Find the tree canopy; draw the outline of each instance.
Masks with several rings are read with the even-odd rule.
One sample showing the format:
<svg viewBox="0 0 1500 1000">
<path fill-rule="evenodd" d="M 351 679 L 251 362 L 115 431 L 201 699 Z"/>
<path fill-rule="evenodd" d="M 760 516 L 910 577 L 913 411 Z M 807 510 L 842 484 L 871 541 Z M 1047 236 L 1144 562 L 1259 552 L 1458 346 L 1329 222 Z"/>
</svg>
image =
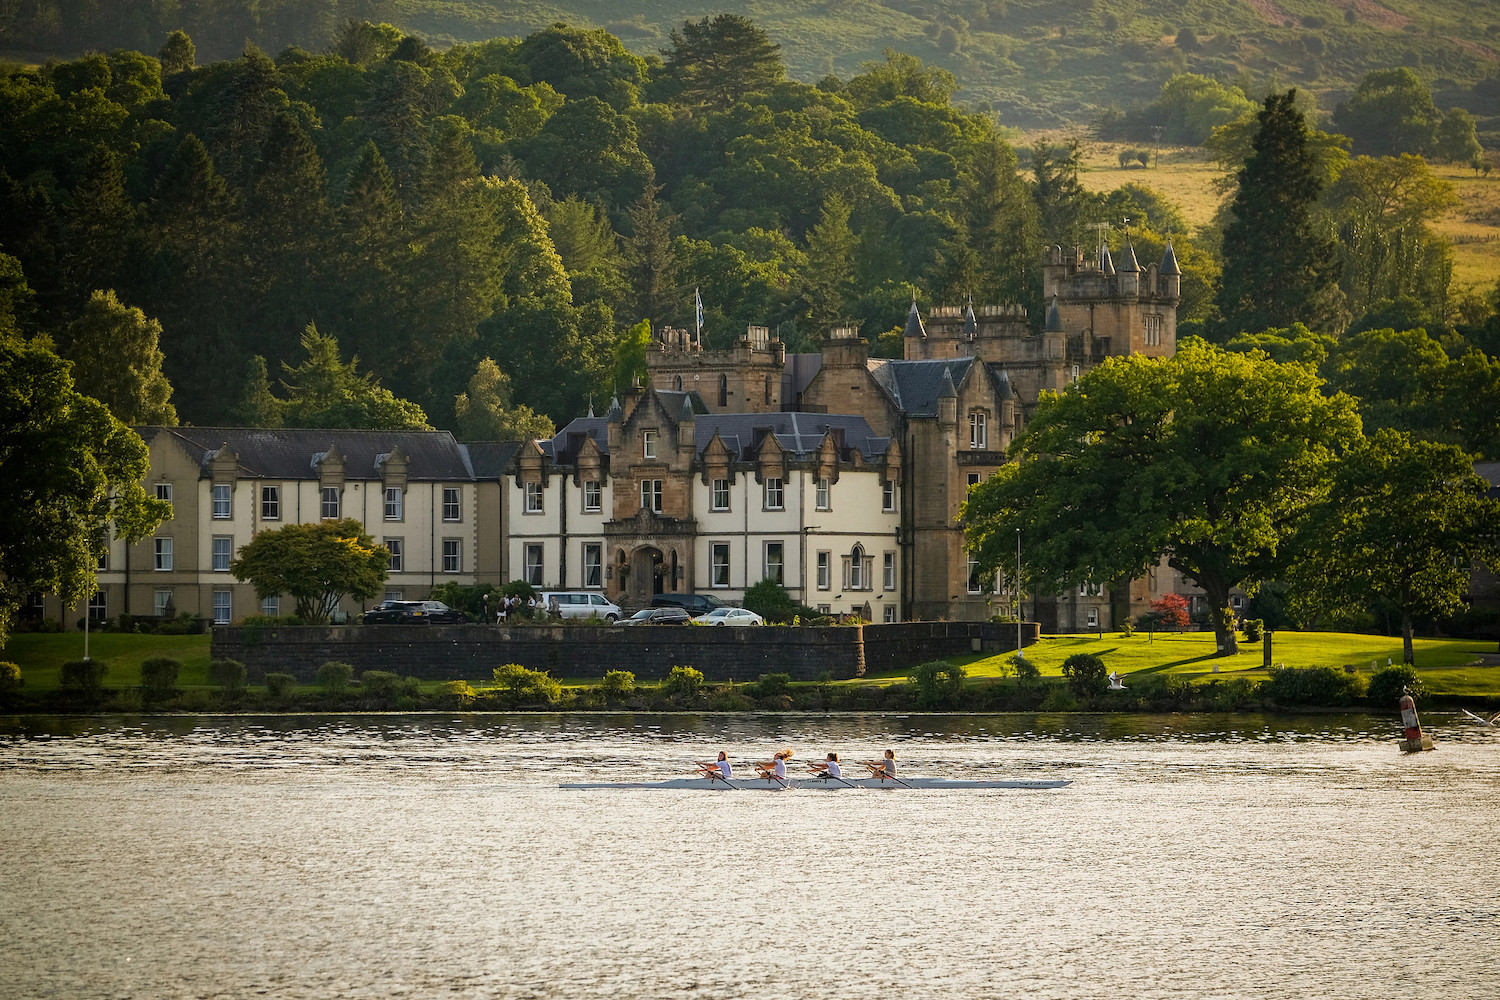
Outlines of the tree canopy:
<svg viewBox="0 0 1500 1000">
<path fill-rule="evenodd" d="M 305 524 L 292 524 L 259 532 L 236 553 L 229 570 L 239 581 L 252 583 L 260 599 L 287 594 L 295 600 L 296 614 L 305 624 L 325 624 L 344 596 L 364 601 L 379 593 L 387 577 L 389 553 L 372 538 L 357 519 L 349 518 Z"/>
<path fill-rule="evenodd" d="M 968 542 L 988 571 L 998 569 L 1014 557 L 1015 530 L 1023 531 L 1026 573 L 1035 586 L 1057 592 L 1088 582 L 1143 575 L 1161 559 L 1205 589 L 1221 647 L 1232 652 L 1236 645 L 1228 604 L 1229 590 L 1276 578 L 1295 556 L 1289 543 L 1309 505 L 1324 494 L 1330 463 L 1360 436 L 1360 421 L 1350 396 L 1324 394 L 1321 379 L 1304 364 L 1281 365 L 1259 354 L 1241 355 L 1190 339 L 1170 359 L 1112 358 L 1061 393 L 1046 398 L 1010 450 L 1015 461 L 972 490 L 962 512 Z"/>
</svg>

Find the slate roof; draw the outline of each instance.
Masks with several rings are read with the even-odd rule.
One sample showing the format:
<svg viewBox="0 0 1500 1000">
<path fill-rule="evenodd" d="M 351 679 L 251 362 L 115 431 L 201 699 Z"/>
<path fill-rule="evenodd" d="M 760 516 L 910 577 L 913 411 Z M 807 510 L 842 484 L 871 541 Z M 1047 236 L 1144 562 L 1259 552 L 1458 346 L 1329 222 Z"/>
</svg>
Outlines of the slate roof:
<svg viewBox="0 0 1500 1000">
<path fill-rule="evenodd" d="M 396 448 L 409 458 L 408 479 L 423 481 L 466 481 L 475 478 L 466 453 L 449 431 L 424 431 L 217 427 L 187 427 L 161 429 L 179 440 L 202 467 L 223 444 L 236 454 L 243 474 L 252 478 L 299 480 L 318 478 L 316 459 L 334 448 L 345 457 L 344 476 L 349 479 L 378 480 L 382 479 L 381 461 Z"/>
<path fill-rule="evenodd" d="M 1160 266 L 1159 272 L 1164 275 L 1181 275 L 1181 270 L 1176 258 L 1175 253 L 1170 239 L 1166 246 Z"/>
<path fill-rule="evenodd" d="M 480 480 L 498 480 L 504 477 L 508 468 L 521 447 L 523 442 L 513 441 L 504 442 L 472 442 L 459 446 L 468 452 L 475 479 Z"/>
<path fill-rule="evenodd" d="M 1122 260 L 1118 268 L 1119 271 L 1128 273 L 1141 271 L 1132 243 L 1127 243 Z"/>
<path fill-rule="evenodd" d="M 961 384 L 973 360 L 970 356 L 943 360 L 905 360 L 869 359 L 869 372 L 898 408 L 911 416 L 934 418 L 937 414 L 937 403 L 943 388 L 943 377 L 946 370 L 954 386 Z"/>
<path fill-rule="evenodd" d="M 538 443 L 551 462 L 570 465 L 576 462 L 578 452 L 587 438 L 593 437 L 602 452 L 608 454 L 608 416 L 576 418 L 560 430 L 552 439 Z M 611 414 L 620 408 L 617 401 L 611 408 Z"/>
<path fill-rule="evenodd" d="M 858 450 L 867 461 L 884 455 L 889 446 L 890 438 L 875 436 L 865 418 L 855 415 L 776 412 L 772 413 L 734 413 L 699 415 L 695 422 L 695 450 L 701 454 L 717 432 L 738 461 L 753 461 L 766 433 L 774 433 L 780 446 L 794 458 L 805 458 L 820 446 L 828 430 L 842 431 L 846 448 Z M 576 459 L 577 449 L 587 437 L 593 437 L 602 451 L 608 453 L 607 422 L 600 418 L 577 418 L 564 427 L 550 442 L 542 442 L 542 448 L 557 464 L 572 464 Z"/>
</svg>

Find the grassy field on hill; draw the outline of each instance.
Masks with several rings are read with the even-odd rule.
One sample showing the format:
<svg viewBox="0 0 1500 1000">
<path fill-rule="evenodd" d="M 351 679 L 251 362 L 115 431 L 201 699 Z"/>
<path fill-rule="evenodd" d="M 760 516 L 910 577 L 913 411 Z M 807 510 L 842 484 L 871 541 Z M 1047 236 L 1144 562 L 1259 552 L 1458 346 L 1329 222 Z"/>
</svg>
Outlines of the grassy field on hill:
<svg viewBox="0 0 1500 1000">
<path fill-rule="evenodd" d="M 1143 148 L 1138 144 L 1090 142 L 1085 144 L 1084 170 L 1080 179 L 1088 189 L 1107 193 L 1131 182 L 1156 190 L 1178 205 L 1187 221 L 1195 227 L 1211 222 L 1223 197 L 1214 184 L 1224 174 L 1205 150 L 1197 147 L 1163 147 L 1150 168 L 1119 166 L 1119 153 L 1126 148 Z M 1433 173 L 1452 184 L 1461 204 L 1434 223 L 1432 228 L 1452 241 L 1454 252 L 1453 292 L 1459 293 L 1466 289 L 1490 290 L 1500 276 L 1500 171 L 1481 178 L 1465 166 L 1433 163 Z M 1050 131 L 1028 135 L 1027 142 L 1045 138 L 1056 141 L 1064 137 L 1062 132 Z"/>
</svg>

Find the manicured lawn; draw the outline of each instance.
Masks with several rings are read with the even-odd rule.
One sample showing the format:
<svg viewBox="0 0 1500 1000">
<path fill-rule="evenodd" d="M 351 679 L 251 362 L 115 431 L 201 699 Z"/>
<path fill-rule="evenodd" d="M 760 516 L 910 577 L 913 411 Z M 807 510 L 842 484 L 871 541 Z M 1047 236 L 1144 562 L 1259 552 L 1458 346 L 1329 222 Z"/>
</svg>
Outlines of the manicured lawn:
<svg viewBox="0 0 1500 1000">
<path fill-rule="evenodd" d="M 1077 635 L 1044 637 L 1040 644 L 1026 648 L 1026 657 L 1039 667 L 1043 675 L 1060 675 L 1063 660 L 1079 652 L 1099 655 L 1108 669 L 1123 674 L 1170 674 L 1198 678 L 1213 676 L 1216 666 L 1220 676 L 1263 678 L 1261 644 L 1241 643 L 1237 657 L 1217 657 L 1213 633 L 1157 634 L 1154 639 L 1141 632 L 1128 638 L 1116 633 L 1100 637 Z M 1401 638 L 1358 634 L 1283 631 L 1273 635 L 1272 664 L 1301 667 L 1352 665 L 1365 676 L 1390 662 L 1401 663 L 1402 647 Z M 1417 639 L 1415 644 L 1416 666 L 1431 693 L 1482 694 L 1500 693 L 1500 667 L 1475 666 L 1479 653 L 1496 651 L 1493 643 L 1468 640 Z M 1011 654 L 960 659 L 971 677 L 998 676 Z"/>
<path fill-rule="evenodd" d="M 140 663 L 146 659 L 161 656 L 177 659 L 183 664 L 178 687 L 208 686 L 209 635 L 169 636 L 117 633 L 96 633 L 90 636 L 89 651 L 92 659 L 109 661 L 110 670 L 105 680 L 106 687 L 119 688 L 140 685 Z M 0 655 L 0 659 L 17 663 L 21 668 L 26 690 L 31 693 L 56 689 L 61 666 L 65 661 L 82 658 L 84 641 L 83 633 L 58 634 L 14 633 Z"/>
</svg>

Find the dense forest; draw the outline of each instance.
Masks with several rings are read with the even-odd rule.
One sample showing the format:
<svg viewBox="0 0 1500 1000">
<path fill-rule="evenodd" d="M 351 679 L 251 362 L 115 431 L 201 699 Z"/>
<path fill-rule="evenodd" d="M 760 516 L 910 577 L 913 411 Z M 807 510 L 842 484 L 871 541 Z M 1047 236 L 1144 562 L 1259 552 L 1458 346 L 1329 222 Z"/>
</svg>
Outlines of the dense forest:
<svg viewBox="0 0 1500 1000">
<path fill-rule="evenodd" d="M 0 76 L 0 309 L 25 336 L 49 335 L 95 395 L 136 399 L 114 407 L 121 420 L 167 419 L 166 383 L 176 418 L 192 422 L 451 427 L 470 437 L 513 436 L 565 420 L 608 398 L 638 358 L 641 323 L 689 325 L 695 290 L 702 295 L 709 344 L 725 345 L 749 324 L 770 324 L 793 349 L 809 349 L 832 326 L 856 323 L 878 353 L 899 354 L 898 328 L 910 303 L 1021 302 L 1040 323 L 1038 259 L 1045 243 L 1091 243 L 1102 221 L 1118 249 L 1128 233 L 1142 259 L 1156 259 L 1170 235 L 1185 273 L 1181 329 L 1220 341 L 1305 319 L 1319 337 L 1347 333 L 1334 347 L 1304 344 L 1337 372 L 1363 330 L 1422 328 L 1420 387 L 1392 387 L 1431 427 L 1475 451 L 1494 453 L 1500 434 L 1448 426 L 1453 369 L 1488 394 L 1497 386 L 1495 302 L 1485 293 L 1451 294 L 1445 245 L 1426 225 L 1452 198 L 1417 155 L 1354 155 L 1347 137 L 1314 130 L 1317 246 L 1327 247 L 1329 289 L 1316 316 L 1229 315 L 1219 306 L 1222 222 L 1191 234 L 1176 207 L 1138 183 L 1101 196 L 1081 187 L 1077 145 L 1008 143 L 992 114 L 960 108 L 952 74 L 893 50 L 847 79 L 789 81 L 780 49 L 755 23 L 724 15 L 678 25 L 660 57 L 639 58 L 607 31 L 555 25 L 524 37 L 437 48 L 388 24 L 345 20 L 318 52 L 290 44 L 273 58 L 252 44 L 236 57 L 200 65 L 191 35 L 173 30 L 151 55 L 122 48 Z M 1176 74 L 1158 90 L 1158 106 L 1201 128 L 1226 167 L 1237 170 L 1250 151 L 1260 97 L 1196 74 Z M 1449 122 L 1473 145 L 1476 120 L 1437 113 L 1421 80 L 1401 70 L 1395 80 L 1371 73 L 1341 110 L 1360 144 L 1396 118 L 1434 137 Z M 110 380 L 101 343 L 136 344 L 131 370 L 165 372 Z"/>
<path fill-rule="evenodd" d="M 0 4 L 0 46 L 40 60 L 124 47 L 153 52 L 167 32 L 182 27 L 194 39 L 204 62 L 235 58 L 248 40 L 271 54 L 293 44 L 315 51 L 329 46 L 348 17 L 393 24 L 438 46 L 534 33 L 556 22 L 606 29 L 638 56 L 650 58 L 669 48 L 671 27 L 714 10 L 750 17 L 782 45 L 789 76 L 810 83 L 832 73 L 847 78 L 891 47 L 954 73 L 965 106 L 996 111 L 1006 124 L 1031 128 L 1078 124 L 1149 101 L 1165 78 L 1189 71 L 1234 83 L 1249 92 L 1294 85 L 1332 109 L 1367 71 L 1411 67 L 1434 89 L 1442 107 L 1461 106 L 1481 119 L 1480 131 L 1500 134 L 1500 15 L 1489 0 L 1137 0 L 828 0 L 813 5 L 726 0 L 711 7 L 669 0 L 633 9 L 614 0 L 14 0 Z"/>
</svg>

